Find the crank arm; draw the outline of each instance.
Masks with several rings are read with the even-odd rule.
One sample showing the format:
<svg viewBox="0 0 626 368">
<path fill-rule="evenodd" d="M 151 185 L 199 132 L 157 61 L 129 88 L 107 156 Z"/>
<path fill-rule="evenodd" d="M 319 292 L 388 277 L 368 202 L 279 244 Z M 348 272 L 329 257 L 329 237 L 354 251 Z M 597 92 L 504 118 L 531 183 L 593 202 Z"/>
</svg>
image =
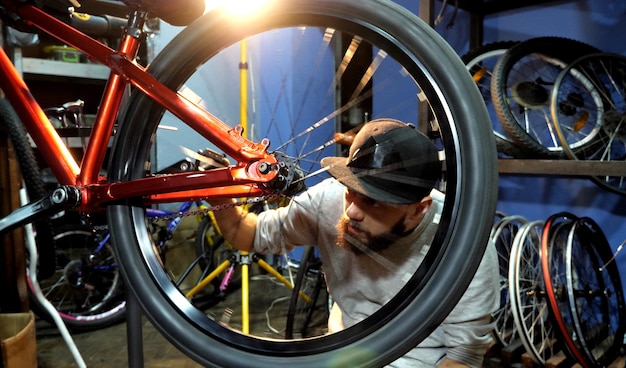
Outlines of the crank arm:
<svg viewBox="0 0 626 368">
<path fill-rule="evenodd" d="M 64 210 L 77 207 L 80 202 L 80 193 L 78 189 L 72 186 L 64 186 L 56 189 L 48 196 L 37 201 L 26 205 L 14 211 L 10 214 L 0 220 L 0 235 L 15 228 L 34 221 L 44 217 L 51 216 Z"/>
</svg>

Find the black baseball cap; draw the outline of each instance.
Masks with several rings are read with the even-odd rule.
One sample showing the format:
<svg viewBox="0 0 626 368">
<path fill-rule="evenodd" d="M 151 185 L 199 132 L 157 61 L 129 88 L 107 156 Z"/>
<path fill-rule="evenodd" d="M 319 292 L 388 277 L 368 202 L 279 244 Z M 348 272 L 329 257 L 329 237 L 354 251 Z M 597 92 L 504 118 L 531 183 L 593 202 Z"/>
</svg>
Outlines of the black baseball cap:
<svg viewBox="0 0 626 368">
<path fill-rule="evenodd" d="M 438 150 L 429 139 L 412 125 L 393 119 L 377 119 L 365 124 L 355 136 L 347 157 L 327 157 L 321 160 L 322 166 L 328 169 L 329 173 L 340 182 L 350 189 L 372 199 L 388 203 L 405 204 L 418 202 L 430 193 L 441 175 L 442 166 L 438 154 Z"/>
</svg>

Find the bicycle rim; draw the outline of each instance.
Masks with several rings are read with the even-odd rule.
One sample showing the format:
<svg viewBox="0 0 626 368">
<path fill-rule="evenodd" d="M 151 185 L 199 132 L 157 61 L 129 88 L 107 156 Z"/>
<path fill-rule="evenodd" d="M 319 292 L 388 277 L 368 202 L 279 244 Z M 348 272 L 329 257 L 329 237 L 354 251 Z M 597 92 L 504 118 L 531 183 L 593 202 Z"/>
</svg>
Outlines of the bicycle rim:
<svg viewBox="0 0 626 368">
<path fill-rule="evenodd" d="M 523 224 L 516 235 L 511 251 L 511 265 L 509 271 L 509 283 L 513 318 L 521 341 L 532 360 L 536 363 L 542 365 L 559 350 L 555 338 L 555 330 L 552 325 L 545 295 L 545 288 L 542 276 L 540 258 L 541 235 L 544 223 L 543 221 L 534 221 Z"/>
<path fill-rule="evenodd" d="M 569 64 L 557 77 L 552 93 L 551 112 L 557 134 L 568 157 L 575 160 L 622 161 L 626 160 L 626 104 L 623 97 L 626 92 L 626 77 L 624 73 L 626 66 L 626 57 L 603 53 L 597 53 L 582 57 Z M 626 195 L 626 179 L 618 174 L 592 176 L 592 180 L 601 187 L 621 195 Z"/>
<path fill-rule="evenodd" d="M 510 265 L 512 246 L 517 233 L 527 221 L 523 216 L 506 216 L 495 224 L 491 236 L 493 240 L 498 254 L 498 258 L 500 278 L 500 307 L 493 315 L 496 321 L 495 336 L 502 346 L 506 346 L 512 343 L 518 339 L 518 331 L 515 325 L 511 308 L 512 306 L 508 276 Z"/>
<path fill-rule="evenodd" d="M 622 287 L 618 269 L 612 260 L 613 254 L 604 234 L 597 224 L 589 218 L 580 218 L 572 227 L 569 232 L 565 256 L 565 268 L 567 299 L 569 308 L 572 318 L 572 329 L 578 337 L 574 340 L 584 360 L 581 364 L 588 367 L 607 366 L 615 359 L 623 343 L 624 331 L 624 303 Z"/>
<path fill-rule="evenodd" d="M 573 317 L 567 303 L 566 287 L 565 254 L 570 230 L 577 220 L 576 216 L 566 212 L 551 215 L 545 222 L 541 242 L 541 258 L 543 279 L 546 287 L 546 294 L 554 324 L 562 340 L 565 355 L 577 362 L 583 363 L 584 359 L 575 341 L 576 337 L 573 327 Z"/>
<path fill-rule="evenodd" d="M 281 49 L 266 62 L 277 68 L 282 56 L 299 66 L 298 72 L 312 75 L 310 83 L 326 82 L 325 96 L 309 95 L 308 84 L 287 80 L 294 71 L 277 71 L 271 76 L 278 84 L 275 100 L 257 107 L 270 110 L 264 126 L 278 128 L 273 140 L 277 149 L 301 158 L 300 165 L 307 173 L 320 169 L 313 163 L 323 156 L 336 155 L 333 144 L 325 150 L 312 150 L 322 142 L 331 142 L 334 133 L 372 118 L 391 117 L 414 123 L 426 131 L 433 123 L 446 165 L 444 209 L 437 234 L 424 263 L 434 267 L 420 266 L 402 290 L 376 313 L 355 326 L 335 334 L 304 340 L 275 340 L 256 335 L 246 335 L 224 326 L 192 305 L 175 286 L 152 250 L 151 240 L 145 230 L 145 212 L 140 199 L 109 207 L 109 219 L 123 272 L 146 314 L 161 333 L 186 354 L 204 365 L 272 367 L 283 364 L 305 367 L 336 366 L 380 366 L 396 359 L 418 343 L 447 315 L 469 283 L 481 259 L 490 228 L 481 218 L 494 216 L 497 182 L 495 146 L 489 124 L 476 123 L 489 121 L 482 99 L 463 65 L 453 51 L 429 26 L 402 8 L 385 1 L 292 1 L 274 1 L 272 12 L 233 19 L 220 12 L 211 12 L 181 33 L 150 65 L 151 72 L 165 84 L 190 96 L 203 96 L 197 88 L 220 93 L 220 104 L 232 100 L 224 94 L 224 80 L 214 86 L 206 77 L 197 85 L 187 80 L 190 75 L 199 73 L 206 60 L 215 69 L 227 54 L 238 51 L 243 38 L 250 47 L 257 39 L 255 33 L 270 39 L 261 46 L 280 45 Z M 155 133 L 164 111 L 137 95 L 131 102 L 117 137 L 125 137 L 114 143 L 109 174 L 112 181 L 142 178 L 151 147 L 150 133 Z M 369 60 L 356 82 L 342 81 L 343 95 L 336 90 L 337 65 L 353 64 L 339 38 L 347 49 L 356 45 L 367 53 Z M 306 136 L 292 152 L 283 142 L 294 142 L 292 130 L 301 132 L 312 126 L 322 138 Z M 229 124 L 239 123 L 238 116 L 221 115 L 218 104 L 209 106 L 206 98 L 202 97 L 197 102 L 206 103 L 208 109 Z M 297 106 L 281 116 L 274 107 Z M 250 132 L 251 136 L 270 134 L 261 128 Z M 396 92 L 405 85 L 411 91 L 403 95 Z M 299 48 L 301 36 L 307 38 L 306 47 Z M 319 47 L 308 47 L 311 37 Z M 419 103 L 429 103 L 420 114 Z M 329 62 L 331 67 L 325 71 L 320 69 Z M 365 79 L 373 73 L 373 81 Z"/>
<path fill-rule="evenodd" d="M 517 158 L 523 158 L 525 155 L 524 151 L 518 148 L 513 141 L 508 138 L 496 114 L 491 97 L 491 85 L 492 73 L 496 63 L 503 54 L 511 47 L 517 44 L 517 41 L 502 41 L 483 45 L 461 56 L 461 58 L 475 81 L 482 95 L 490 116 L 494 135 L 498 151 L 510 156 Z"/>
<path fill-rule="evenodd" d="M 110 244 L 106 244 L 97 251 L 98 242 L 94 240 L 94 231 L 79 225 L 71 225 L 57 229 L 59 234 L 55 234 L 57 267 L 55 273 L 50 277 L 39 282 L 43 294 L 58 312 L 68 328 L 74 331 L 90 331 L 106 327 L 121 322 L 125 319 L 125 289 Z M 53 320 L 45 309 L 34 297 L 30 299 L 33 308 L 43 318 L 53 324 Z M 29 291 L 32 291 L 32 286 L 29 282 Z"/>
</svg>

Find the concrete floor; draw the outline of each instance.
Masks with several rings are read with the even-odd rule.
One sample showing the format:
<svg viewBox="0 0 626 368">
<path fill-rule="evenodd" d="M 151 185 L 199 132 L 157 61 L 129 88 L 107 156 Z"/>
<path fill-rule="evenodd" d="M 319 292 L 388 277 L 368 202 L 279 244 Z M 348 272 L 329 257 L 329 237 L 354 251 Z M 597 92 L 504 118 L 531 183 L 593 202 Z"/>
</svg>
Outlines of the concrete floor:
<svg viewBox="0 0 626 368">
<path fill-rule="evenodd" d="M 107 328 L 87 333 L 76 334 L 72 336 L 82 358 L 88 367 L 100 367 L 104 368 L 111 367 L 121 368 L 129 366 L 128 361 L 127 333 L 126 324 L 121 324 Z M 179 351 L 157 332 L 144 316 L 142 320 L 144 367 L 160 367 L 184 368 L 201 367 Z M 37 345 L 38 363 L 40 368 L 61 368 L 78 367 L 68 347 L 56 328 L 44 322 L 37 322 L 36 326 L 37 332 Z"/>
<path fill-rule="evenodd" d="M 96 331 L 73 335 L 75 343 L 87 367 L 110 368 L 119 368 L 128 367 L 128 348 L 126 335 L 127 329 L 126 324 L 121 324 Z M 201 366 L 187 357 L 160 335 L 146 318 L 142 316 L 143 348 L 143 354 L 144 368 L 195 368 Z M 44 322 L 37 322 L 37 348 L 39 368 L 65 368 L 78 367 L 66 344 L 59 334 L 56 328 Z M 513 367 L 521 367 L 519 363 L 505 364 L 495 356 L 485 360 L 484 368 Z"/>
<path fill-rule="evenodd" d="M 282 334 L 274 332 L 284 330 L 284 319 L 288 306 L 288 298 L 291 294 L 290 290 L 265 275 L 251 274 L 250 285 L 250 333 L 269 338 L 283 338 Z M 88 367 L 109 368 L 117 368 L 128 367 L 128 354 L 127 323 L 121 324 L 87 333 L 74 334 L 73 339 L 83 359 Z M 200 366 L 188 358 L 162 336 L 146 318 L 141 316 L 143 350 L 135 353 L 143 354 L 144 367 L 196 367 Z M 78 367 L 68 347 L 56 328 L 48 323 L 38 320 L 36 325 L 38 360 L 40 368 L 55 368 Z M 219 320 L 226 308 L 233 311 L 228 326 L 241 330 L 241 292 L 237 290 L 228 294 L 222 302 L 207 311 Z M 326 321 L 317 321 L 324 326 Z"/>
</svg>

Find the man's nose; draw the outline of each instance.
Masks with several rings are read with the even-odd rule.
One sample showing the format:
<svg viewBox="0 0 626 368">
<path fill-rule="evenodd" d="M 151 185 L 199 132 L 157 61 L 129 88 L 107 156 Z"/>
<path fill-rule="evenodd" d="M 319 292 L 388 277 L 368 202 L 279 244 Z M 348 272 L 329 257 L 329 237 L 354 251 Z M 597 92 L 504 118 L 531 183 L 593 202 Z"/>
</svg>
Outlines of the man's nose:
<svg viewBox="0 0 626 368">
<path fill-rule="evenodd" d="M 358 206 L 355 202 L 347 202 L 346 204 L 347 206 L 345 212 L 347 217 L 351 219 L 351 220 L 360 221 L 363 219 L 363 212 Z"/>
</svg>

